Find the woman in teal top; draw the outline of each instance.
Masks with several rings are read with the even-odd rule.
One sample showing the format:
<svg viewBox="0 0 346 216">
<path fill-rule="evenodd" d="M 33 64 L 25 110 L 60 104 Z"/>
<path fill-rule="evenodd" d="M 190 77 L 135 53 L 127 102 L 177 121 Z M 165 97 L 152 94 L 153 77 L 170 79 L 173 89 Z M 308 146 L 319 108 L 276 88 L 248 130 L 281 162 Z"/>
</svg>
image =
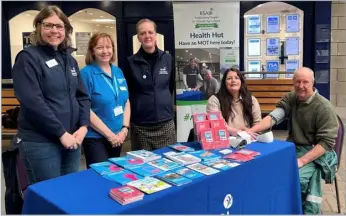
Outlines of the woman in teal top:
<svg viewBox="0 0 346 216">
<path fill-rule="evenodd" d="M 107 160 L 112 157 L 119 157 L 121 152 L 121 148 L 128 133 L 130 117 L 130 103 L 128 99 L 129 95 L 126 81 L 120 68 L 117 67 L 112 64 L 115 60 L 115 49 L 114 42 L 108 33 L 97 33 L 93 35 L 88 44 L 88 50 L 86 56 L 86 65 L 81 71 L 81 75 L 89 94 L 91 102 L 90 126 L 83 144 L 87 166 L 93 163 L 102 162 Z"/>
</svg>

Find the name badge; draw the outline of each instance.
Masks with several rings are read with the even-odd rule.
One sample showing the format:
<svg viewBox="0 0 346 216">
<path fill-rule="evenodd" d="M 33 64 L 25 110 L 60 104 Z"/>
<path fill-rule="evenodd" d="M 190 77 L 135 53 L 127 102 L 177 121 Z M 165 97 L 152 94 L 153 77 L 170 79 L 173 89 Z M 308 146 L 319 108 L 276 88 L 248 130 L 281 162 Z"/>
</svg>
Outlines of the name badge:
<svg viewBox="0 0 346 216">
<path fill-rule="evenodd" d="M 119 106 L 115 108 L 114 111 L 114 115 L 117 116 L 121 114 L 123 114 L 123 110 L 122 106 Z"/>
<path fill-rule="evenodd" d="M 46 61 L 47 66 L 50 68 L 54 67 L 54 66 L 58 65 L 57 61 L 54 59 L 50 59 L 52 60 Z"/>
<path fill-rule="evenodd" d="M 127 91 L 127 88 L 124 86 L 120 86 L 120 90 L 123 91 Z"/>
</svg>

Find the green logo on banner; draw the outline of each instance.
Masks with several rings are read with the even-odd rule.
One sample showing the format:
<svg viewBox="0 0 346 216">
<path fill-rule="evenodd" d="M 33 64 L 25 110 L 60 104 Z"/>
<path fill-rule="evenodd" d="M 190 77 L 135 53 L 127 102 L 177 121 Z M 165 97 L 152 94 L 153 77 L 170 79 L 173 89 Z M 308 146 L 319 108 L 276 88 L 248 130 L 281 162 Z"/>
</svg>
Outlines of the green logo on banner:
<svg viewBox="0 0 346 216">
<path fill-rule="evenodd" d="M 196 23 L 195 28 L 218 28 L 218 24 L 216 23 L 208 23 L 206 24 L 197 24 Z"/>
</svg>

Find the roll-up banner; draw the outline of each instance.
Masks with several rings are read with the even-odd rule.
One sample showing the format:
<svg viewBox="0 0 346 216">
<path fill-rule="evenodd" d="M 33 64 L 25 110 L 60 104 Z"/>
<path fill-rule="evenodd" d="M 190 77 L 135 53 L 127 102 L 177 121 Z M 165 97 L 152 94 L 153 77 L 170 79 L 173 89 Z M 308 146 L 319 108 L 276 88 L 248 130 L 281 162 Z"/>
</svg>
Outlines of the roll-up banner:
<svg viewBox="0 0 346 216">
<path fill-rule="evenodd" d="M 187 141 L 190 131 L 193 127 L 192 118 L 192 113 L 206 112 L 207 101 L 210 96 L 216 93 L 215 80 L 219 86 L 225 70 L 231 67 L 239 67 L 239 30 L 240 2 L 173 2 L 174 15 L 175 43 L 176 91 L 177 95 L 176 99 L 177 117 L 177 138 L 178 142 L 182 142 Z"/>
</svg>

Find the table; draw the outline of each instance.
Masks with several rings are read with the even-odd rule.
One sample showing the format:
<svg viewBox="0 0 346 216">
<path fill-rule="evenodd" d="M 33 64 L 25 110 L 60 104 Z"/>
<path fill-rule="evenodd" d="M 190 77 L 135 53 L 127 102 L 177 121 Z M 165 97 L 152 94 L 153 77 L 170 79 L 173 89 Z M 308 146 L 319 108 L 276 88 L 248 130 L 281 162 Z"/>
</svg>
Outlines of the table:
<svg viewBox="0 0 346 216">
<path fill-rule="evenodd" d="M 294 144 L 289 142 L 275 140 L 272 144 L 258 143 L 249 144 L 246 148 L 261 152 L 261 155 L 252 160 L 226 171 L 196 179 L 192 183 L 177 187 L 176 186 L 150 195 L 146 195 L 142 201 L 123 206 L 110 198 L 108 194 L 111 188 L 120 187 L 118 183 L 110 181 L 102 177 L 94 171 L 90 169 L 54 179 L 38 183 L 29 187 L 26 192 L 23 210 L 23 214 L 126 214 L 248 214 L 302 214 L 302 209 L 298 168 Z M 229 194 L 233 197 L 230 209 L 225 208 L 224 203 L 225 198 Z M 171 150 L 166 147 L 155 151 L 161 154 Z M 190 143 L 190 147 L 197 147 L 198 143 Z"/>
<path fill-rule="evenodd" d="M 185 91 L 181 94 L 176 95 L 176 100 L 187 101 L 194 101 L 205 100 L 205 94 L 200 91 Z"/>
</svg>

